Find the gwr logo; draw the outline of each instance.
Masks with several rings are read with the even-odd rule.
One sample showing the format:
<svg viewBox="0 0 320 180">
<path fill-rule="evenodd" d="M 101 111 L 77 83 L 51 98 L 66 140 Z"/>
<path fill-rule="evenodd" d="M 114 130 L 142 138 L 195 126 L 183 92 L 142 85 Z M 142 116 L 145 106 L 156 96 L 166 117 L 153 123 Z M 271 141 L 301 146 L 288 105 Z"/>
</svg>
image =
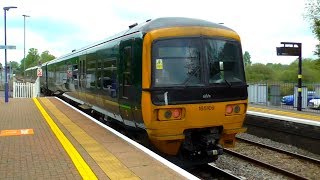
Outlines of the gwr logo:
<svg viewBox="0 0 320 180">
<path fill-rule="evenodd" d="M 205 99 L 211 98 L 211 95 L 209 94 L 204 94 L 203 97 Z"/>
</svg>

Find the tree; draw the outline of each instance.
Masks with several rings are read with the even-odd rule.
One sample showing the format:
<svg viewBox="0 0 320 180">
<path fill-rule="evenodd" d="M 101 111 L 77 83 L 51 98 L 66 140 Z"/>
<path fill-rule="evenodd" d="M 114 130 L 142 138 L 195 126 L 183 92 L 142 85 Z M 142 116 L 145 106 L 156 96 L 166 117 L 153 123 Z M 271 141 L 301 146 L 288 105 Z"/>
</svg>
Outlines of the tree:
<svg viewBox="0 0 320 180">
<path fill-rule="evenodd" d="M 318 61 L 311 59 L 306 58 L 301 61 L 303 61 L 302 66 L 302 79 L 303 83 L 309 83 L 320 82 L 320 76 L 318 76 L 316 75 L 320 72 L 317 65 L 316 66 L 317 62 Z M 283 82 L 297 82 L 298 68 L 298 60 L 293 61 L 291 64 L 286 66 L 286 68 L 281 70 L 280 71 L 273 68 L 279 75 L 277 80 L 279 80 Z"/>
<path fill-rule="evenodd" d="M 19 63 L 15 61 L 11 61 L 10 63 L 9 61 L 9 68 L 11 65 L 11 69 L 14 74 L 18 72 L 19 72 Z"/>
<path fill-rule="evenodd" d="M 245 66 L 249 65 L 250 66 L 252 64 L 251 59 L 251 57 L 248 51 L 245 51 L 244 56 L 243 54 L 243 58 Z"/>
<path fill-rule="evenodd" d="M 307 4 L 306 2 L 306 6 L 307 14 L 304 16 L 310 21 L 312 30 L 316 37 L 319 41 L 320 43 L 320 0 L 308 0 Z M 320 57 L 320 44 L 319 44 L 317 45 L 316 46 L 315 55 L 318 55 L 319 59 Z"/>
<path fill-rule="evenodd" d="M 11 68 L 18 69 L 19 67 L 19 63 L 15 61 L 11 61 L 10 63 L 9 61 L 9 66 L 10 64 Z"/>
<path fill-rule="evenodd" d="M 38 55 L 38 50 L 34 48 L 30 48 L 28 53 L 26 57 L 26 58 L 21 60 L 21 68 L 19 69 L 24 69 L 24 64 L 26 69 L 30 67 L 36 66 L 37 65 L 40 58 L 39 53 Z"/>
<path fill-rule="evenodd" d="M 55 56 L 50 54 L 48 50 L 47 50 L 43 52 L 42 51 L 40 58 L 40 62 L 43 63 L 47 62 L 51 60 L 55 59 Z"/>
<path fill-rule="evenodd" d="M 42 55 L 39 55 L 38 50 L 35 48 L 30 48 L 28 53 L 25 59 L 22 59 L 21 62 L 20 67 L 17 69 L 21 72 L 19 73 L 23 73 L 24 69 L 24 65 L 25 65 L 25 69 L 39 65 L 39 63 L 42 63 L 55 59 L 55 56 L 50 54 L 48 50 L 45 51 L 40 54 Z"/>
<path fill-rule="evenodd" d="M 263 64 L 259 63 L 256 63 L 254 64 L 245 68 L 246 72 L 246 78 L 248 82 L 252 82 L 267 81 L 274 80 L 274 71 L 269 67 Z"/>
</svg>

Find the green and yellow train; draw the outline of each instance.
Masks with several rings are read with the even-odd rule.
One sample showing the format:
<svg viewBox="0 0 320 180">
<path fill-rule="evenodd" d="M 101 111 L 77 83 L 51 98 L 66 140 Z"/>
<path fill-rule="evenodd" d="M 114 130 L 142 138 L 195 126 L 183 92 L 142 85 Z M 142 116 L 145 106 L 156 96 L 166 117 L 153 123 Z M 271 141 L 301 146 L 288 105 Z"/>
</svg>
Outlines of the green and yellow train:
<svg viewBox="0 0 320 180">
<path fill-rule="evenodd" d="M 213 161 L 222 151 L 222 147 L 230 147 L 235 145 L 235 134 L 244 131 L 243 124 L 247 108 L 247 85 L 245 79 L 244 66 L 240 38 L 236 32 L 222 25 L 202 20 L 187 18 L 160 18 L 152 20 L 148 20 L 144 23 L 131 25 L 128 29 L 116 35 L 53 60 L 42 65 L 41 90 L 47 94 L 58 94 L 104 116 L 110 120 L 118 122 L 127 127 L 146 133 L 151 143 L 162 153 L 194 160 Z M 26 69 L 28 77 L 36 76 L 36 68 Z"/>
</svg>

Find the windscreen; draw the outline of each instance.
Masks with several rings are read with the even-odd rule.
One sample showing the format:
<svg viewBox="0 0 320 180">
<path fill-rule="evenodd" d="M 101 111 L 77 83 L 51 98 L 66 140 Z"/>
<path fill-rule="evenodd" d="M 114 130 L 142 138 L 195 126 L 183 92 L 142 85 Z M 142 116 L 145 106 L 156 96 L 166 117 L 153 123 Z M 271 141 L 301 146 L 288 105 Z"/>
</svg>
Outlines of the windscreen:
<svg viewBox="0 0 320 180">
<path fill-rule="evenodd" d="M 241 83 L 245 81 L 244 78 L 245 78 L 243 68 L 241 51 L 239 43 L 235 41 L 231 41 L 212 39 L 205 39 L 204 44 L 204 48 L 206 57 L 208 64 L 209 77 L 208 78 L 209 84 L 216 83 Z"/>
<path fill-rule="evenodd" d="M 153 43 L 152 49 L 153 77 L 153 87 L 192 86 L 204 86 L 210 84 L 225 84 L 229 86 L 233 83 L 241 83 L 245 82 L 244 70 L 243 67 L 240 42 L 230 40 L 207 38 L 196 37 L 192 38 L 180 38 L 159 40 Z"/>
<path fill-rule="evenodd" d="M 199 39 L 193 38 L 187 38 L 185 39 L 171 39 L 158 41 L 153 44 L 154 80 L 154 86 L 160 87 L 169 86 L 179 86 L 183 85 L 187 82 L 191 85 L 197 85 L 201 84 L 201 75 L 200 68 L 201 70 L 200 61 L 200 43 Z"/>
</svg>

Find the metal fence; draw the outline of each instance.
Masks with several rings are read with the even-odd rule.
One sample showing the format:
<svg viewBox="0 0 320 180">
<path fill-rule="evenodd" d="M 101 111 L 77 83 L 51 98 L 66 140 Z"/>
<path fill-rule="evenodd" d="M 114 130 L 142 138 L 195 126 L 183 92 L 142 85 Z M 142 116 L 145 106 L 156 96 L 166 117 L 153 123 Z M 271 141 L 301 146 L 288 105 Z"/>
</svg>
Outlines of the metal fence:
<svg viewBox="0 0 320 180">
<path fill-rule="evenodd" d="M 13 82 L 13 98 L 30 98 L 37 97 L 38 88 L 37 83 L 32 83 L 28 82 L 24 83 Z"/>
<path fill-rule="evenodd" d="M 5 82 L 0 79 L 0 91 L 4 91 L 4 86 Z"/>
<path fill-rule="evenodd" d="M 248 102 L 251 104 L 267 106 L 276 107 L 295 110 L 297 109 L 297 102 L 298 90 L 297 83 L 293 83 L 271 82 L 261 82 L 259 83 L 248 83 Z M 311 83 L 307 84 L 305 82 L 302 86 L 302 111 L 306 111 L 311 112 L 320 113 L 320 109 L 312 109 L 308 107 L 309 101 L 314 98 L 320 98 L 320 83 Z"/>
<path fill-rule="evenodd" d="M 0 91 L 4 91 L 5 77 L 4 79 L 5 75 L 4 77 L 4 71 L 1 71 L 0 69 Z"/>
</svg>

